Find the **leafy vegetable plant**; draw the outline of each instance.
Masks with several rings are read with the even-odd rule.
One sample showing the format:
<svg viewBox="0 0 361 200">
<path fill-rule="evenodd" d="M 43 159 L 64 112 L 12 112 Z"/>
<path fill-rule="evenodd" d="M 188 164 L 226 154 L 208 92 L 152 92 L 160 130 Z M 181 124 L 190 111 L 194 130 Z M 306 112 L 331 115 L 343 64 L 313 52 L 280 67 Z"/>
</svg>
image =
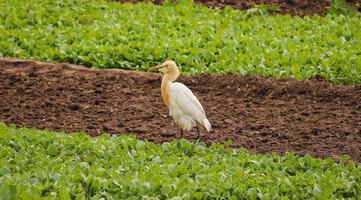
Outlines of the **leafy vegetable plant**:
<svg viewBox="0 0 361 200">
<path fill-rule="evenodd" d="M 328 10 L 329 13 L 332 14 L 339 15 L 354 16 L 359 14 L 356 8 L 350 5 L 344 0 L 333 0 L 331 5 Z"/>
<path fill-rule="evenodd" d="M 340 83 L 361 83 L 361 25 L 359 16 L 350 17 L 341 15 L 315 16 L 311 17 L 271 16 L 255 12 L 227 9 L 212 9 L 195 4 L 189 0 L 183 0 L 177 3 L 169 3 L 159 6 L 148 3 L 130 4 L 123 4 L 99 0 L 26 0 L 0 0 L 0 57 L 14 57 L 59 62 L 66 62 L 101 68 L 122 68 L 138 70 L 146 70 L 150 65 L 158 64 L 166 59 L 173 59 L 178 62 L 185 73 L 198 73 L 205 72 L 218 73 L 257 74 L 278 77 L 293 77 L 297 79 L 309 78 L 319 75 Z"/>
<path fill-rule="evenodd" d="M 184 140 L 158 144 L 138 140 L 130 136 L 111 136 L 106 134 L 93 139 L 84 133 L 65 134 L 34 129 L 17 128 L 13 126 L 8 127 L 0 123 L 0 199 L 111 199 L 266 199 L 361 199 L 361 166 L 350 162 L 337 163 L 331 159 L 317 159 L 310 156 L 299 157 L 292 153 L 281 156 L 275 154 L 261 155 L 255 155 L 243 150 L 227 149 L 218 144 L 207 147 L 199 143 L 194 144 Z"/>
</svg>

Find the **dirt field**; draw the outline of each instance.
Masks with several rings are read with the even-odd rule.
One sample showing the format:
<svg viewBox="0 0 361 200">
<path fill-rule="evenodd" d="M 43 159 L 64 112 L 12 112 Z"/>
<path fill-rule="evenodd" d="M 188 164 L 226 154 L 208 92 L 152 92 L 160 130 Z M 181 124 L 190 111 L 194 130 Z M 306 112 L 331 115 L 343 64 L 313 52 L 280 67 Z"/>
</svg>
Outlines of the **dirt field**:
<svg viewBox="0 0 361 200">
<path fill-rule="evenodd" d="M 333 0 L 194 0 L 195 2 L 211 7 L 218 7 L 222 8 L 226 6 L 231 6 L 236 9 L 248 9 L 261 4 L 278 6 L 280 10 L 273 13 L 284 14 L 288 14 L 301 16 L 310 15 L 325 15 L 329 6 L 330 6 Z M 125 2 L 131 2 L 135 3 L 141 1 L 150 1 L 156 4 L 161 4 L 164 0 L 114 0 L 112 1 Z M 346 2 L 355 7 L 361 12 L 361 0 L 346 0 Z"/>
<path fill-rule="evenodd" d="M 336 158 L 342 154 L 348 154 L 356 161 L 361 161 L 361 85 L 353 86 L 338 86 L 321 79 L 314 79 L 307 81 L 279 80 L 255 76 L 238 77 L 233 75 L 219 76 L 205 74 L 200 76 L 183 77 L 178 80 L 190 87 L 203 105 L 214 130 L 212 134 L 202 133 L 201 140 L 207 143 L 222 143 L 229 139 L 233 141 L 232 147 L 243 147 L 258 153 L 294 151 L 301 155 L 309 154 L 319 157 L 331 156 Z M 107 132 L 113 134 L 133 133 L 139 138 L 159 143 L 178 139 L 180 132 L 179 128 L 168 115 L 168 111 L 162 102 L 160 92 L 160 76 L 156 74 L 118 70 L 93 70 L 73 65 L 41 63 L 0 59 L 0 120 L 7 124 L 14 123 L 21 127 L 31 127 L 68 132 L 85 131 L 94 136 Z M 187 139 L 195 141 L 196 131 L 184 134 Z"/>
</svg>

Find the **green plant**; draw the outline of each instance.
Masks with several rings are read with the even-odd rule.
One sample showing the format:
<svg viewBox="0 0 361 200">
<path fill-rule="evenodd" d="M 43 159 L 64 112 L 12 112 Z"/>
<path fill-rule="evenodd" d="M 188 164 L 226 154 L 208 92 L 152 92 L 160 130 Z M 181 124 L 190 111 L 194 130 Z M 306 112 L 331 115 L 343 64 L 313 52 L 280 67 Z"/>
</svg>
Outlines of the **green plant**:
<svg viewBox="0 0 361 200">
<path fill-rule="evenodd" d="M 332 0 L 332 4 L 331 5 L 328 9 L 328 12 L 331 14 L 340 15 L 351 16 L 355 16 L 359 14 L 356 8 L 350 5 L 344 0 Z"/>
<path fill-rule="evenodd" d="M 348 160 L 348 164 L 339 164 L 330 158 L 322 160 L 309 156 L 299 157 L 292 153 L 281 156 L 275 154 L 261 155 L 252 154 L 244 150 L 238 150 L 225 148 L 221 145 L 213 145 L 208 147 L 200 143 L 193 143 L 183 140 L 160 144 L 137 140 L 132 136 L 112 136 L 105 134 L 98 137 L 92 138 L 84 133 L 65 134 L 34 129 L 17 128 L 13 126 L 8 127 L 0 123 L 0 199 L 111 199 L 226 199 L 340 199 L 344 198 L 353 199 L 361 199 L 361 167 Z"/>
<path fill-rule="evenodd" d="M 255 5 L 254 7 L 247 10 L 246 13 L 252 14 L 267 15 L 273 12 L 279 11 L 281 9 L 278 6 L 274 5 L 260 4 Z"/>
<path fill-rule="evenodd" d="M 257 74 L 279 78 L 288 77 L 303 79 L 320 75 L 328 79 L 341 83 L 361 83 L 361 35 L 359 31 L 361 27 L 360 18 L 331 15 L 323 17 L 317 16 L 310 17 L 272 16 L 254 14 L 229 8 L 223 9 L 211 9 L 204 6 L 196 5 L 191 1 L 185 0 L 175 3 L 166 3 L 160 7 L 149 3 L 123 4 L 98 0 L 65 0 L 61 1 L 47 0 L 0 0 L 0 56 L 24 58 L 48 61 L 72 63 L 101 68 L 121 68 L 137 70 L 144 70 L 167 59 L 173 59 L 179 64 L 183 72 L 192 74 L 205 72 L 216 73 Z"/>
</svg>

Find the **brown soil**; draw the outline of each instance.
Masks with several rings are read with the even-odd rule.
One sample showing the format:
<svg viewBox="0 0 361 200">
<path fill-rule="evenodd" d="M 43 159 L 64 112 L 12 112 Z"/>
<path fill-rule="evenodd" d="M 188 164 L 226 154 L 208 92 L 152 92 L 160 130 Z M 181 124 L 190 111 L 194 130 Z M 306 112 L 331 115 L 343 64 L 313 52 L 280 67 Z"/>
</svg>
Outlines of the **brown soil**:
<svg viewBox="0 0 361 200">
<path fill-rule="evenodd" d="M 207 143 L 223 143 L 229 140 L 233 141 L 232 147 L 243 147 L 259 153 L 294 151 L 301 155 L 310 154 L 319 157 L 331 156 L 336 158 L 342 154 L 348 154 L 356 161 L 361 161 L 361 85 L 339 86 L 319 78 L 306 81 L 278 80 L 256 76 L 248 76 L 242 77 L 233 75 L 219 76 L 204 74 L 204 75 L 180 78 L 179 82 L 185 82 L 200 100 L 214 129 L 212 134 L 202 133 L 201 140 Z M 160 92 L 160 76 L 156 74 L 118 70 L 95 70 L 67 64 L 56 64 L 0 59 L 0 120 L 7 124 L 14 123 L 21 127 L 31 127 L 68 132 L 85 131 L 94 136 L 107 132 L 113 134 L 133 133 L 139 138 L 159 143 L 177 139 L 180 132 L 179 128 L 168 115 L 168 111 L 162 102 Z M 184 134 L 186 138 L 192 141 L 196 140 L 196 131 Z"/>
<path fill-rule="evenodd" d="M 331 0 L 245 0 L 247 1 L 241 0 L 197 0 L 197 2 L 202 3 L 208 6 L 213 7 L 223 7 L 227 5 L 237 9 L 248 9 L 261 4 L 278 6 L 280 10 L 274 13 L 286 14 L 297 15 L 301 16 L 318 14 L 319 15 L 325 15 L 327 12 L 327 7 L 331 5 Z"/>
<path fill-rule="evenodd" d="M 278 6 L 279 10 L 273 13 L 280 14 L 288 14 L 301 16 L 310 15 L 320 15 L 322 16 L 326 14 L 328 8 L 331 4 L 333 0 L 195 0 L 195 2 L 214 8 L 216 7 L 223 8 L 226 6 L 230 6 L 236 9 L 248 9 L 254 7 L 257 5 L 267 5 Z M 112 1 L 125 2 L 130 2 L 134 3 L 143 1 L 150 1 L 156 4 L 161 4 L 164 0 L 114 0 Z M 361 13 L 361 0 L 345 0 L 351 5 L 357 7 Z"/>
<path fill-rule="evenodd" d="M 346 0 L 346 2 L 347 2 L 351 5 L 357 8 L 360 13 L 361 11 L 361 0 Z"/>
</svg>

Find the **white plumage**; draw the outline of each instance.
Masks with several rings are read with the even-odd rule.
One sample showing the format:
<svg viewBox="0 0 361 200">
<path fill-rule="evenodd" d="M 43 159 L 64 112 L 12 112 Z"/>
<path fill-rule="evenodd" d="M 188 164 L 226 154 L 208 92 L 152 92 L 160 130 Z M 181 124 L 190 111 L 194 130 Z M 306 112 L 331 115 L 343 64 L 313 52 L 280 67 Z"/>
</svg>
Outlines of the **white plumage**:
<svg viewBox="0 0 361 200">
<path fill-rule="evenodd" d="M 184 131 L 189 131 L 196 126 L 198 136 L 199 138 L 199 131 L 198 127 L 203 126 L 209 133 L 211 130 L 211 125 L 207 118 L 204 110 L 201 104 L 188 87 L 181 83 L 174 82 L 179 76 L 179 71 L 177 66 L 174 61 L 166 61 L 158 66 L 152 67 L 151 70 L 158 70 L 165 74 L 162 79 L 161 88 L 162 97 L 165 104 L 169 109 L 170 114 L 178 125 L 182 128 L 181 137 L 182 137 Z"/>
<path fill-rule="evenodd" d="M 189 132 L 192 128 L 197 126 L 197 123 L 205 128 L 208 132 L 211 131 L 211 125 L 206 116 L 204 110 L 202 106 L 198 100 L 191 91 L 191 90 L 182 83 L 175 82 L 170 84 L 169 89 L 170 101 L 169 110 L 170 114 L 176 122 L 182 129 Z"/>
</svg>

